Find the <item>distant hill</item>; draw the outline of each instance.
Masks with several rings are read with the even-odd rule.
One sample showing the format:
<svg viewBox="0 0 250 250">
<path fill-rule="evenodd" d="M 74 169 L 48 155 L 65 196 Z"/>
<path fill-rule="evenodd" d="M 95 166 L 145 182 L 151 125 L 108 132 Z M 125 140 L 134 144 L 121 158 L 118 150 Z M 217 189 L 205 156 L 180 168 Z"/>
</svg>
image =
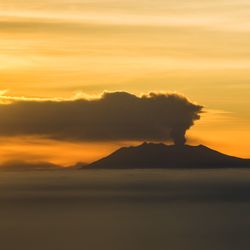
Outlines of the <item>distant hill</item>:
<svg viewBox="0 0 250 250">
<path fill-rule="evenodd" d="M 242 168 L 250 167 L 250 160 L 246 159 L 243 159 L 227 155 L 221 153 L 202 145 L 196 146 L 192 146 L 186 145 L 180 146 L 149 143 L 145 143 L 134 147 L 124 147 L 119 149 L 110 155 L 97 161 L 92 163 L 87 166 L 83 167 L 84 169 L 88 168 L 97 169 L 144 169 L 165 168 L 169 169 L 182 168 L 233 168 L 235 167 Z"/>
<path fill-rule="evenodd" d="M 55 170 L 62 169 L 62 167 L 58 165 L 52 163 L 46 162 L 34 162 L 16 161 L 8 161 L 10 162 L 6 162 L 0 165 L 0 170 L 17 171 L 22 171 L 41 170 Z"/>
</svg>

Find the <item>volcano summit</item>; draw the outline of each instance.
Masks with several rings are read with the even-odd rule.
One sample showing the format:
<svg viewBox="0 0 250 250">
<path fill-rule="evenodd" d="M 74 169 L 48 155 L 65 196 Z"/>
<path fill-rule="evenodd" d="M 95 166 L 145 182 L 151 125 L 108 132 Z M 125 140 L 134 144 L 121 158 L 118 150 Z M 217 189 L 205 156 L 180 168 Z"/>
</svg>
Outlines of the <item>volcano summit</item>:
<svg viewBox="0 0 250 250">
<path fill-rule="evenodd" d="M 133 147 L 122 147 L 108 156 L 90 164 L 83 168 L 100 169 L 158 169 L 156 168 L 165 169 L 188 168 L 192 169 L 221 168 L 246 168 L 250 167 L 250 159 L 244 159 L 226 155 L 202 145 L 197 146 L 181 145 L 171 145 L 148 143 L 144 142 L 143 144 Z"/>
</svg>

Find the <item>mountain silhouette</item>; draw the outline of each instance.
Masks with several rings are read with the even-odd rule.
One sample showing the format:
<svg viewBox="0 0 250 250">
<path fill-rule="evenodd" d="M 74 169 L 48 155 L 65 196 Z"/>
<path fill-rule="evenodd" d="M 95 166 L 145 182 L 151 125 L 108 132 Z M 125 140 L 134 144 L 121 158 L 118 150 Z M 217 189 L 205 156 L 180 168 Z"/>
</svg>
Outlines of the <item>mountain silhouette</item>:
<svg viewBox="0 0 250 250">
<path fill-rule="evenodd" d="M 9 161 L 1 164 L 0 166 L 0 170 L 17 171 L 25 171 L 42 170 L 53 170 L 62 169 L 62 167 L 58 165 L 48 162 L 29 162 L 21 161 L 15 160 L 17 161 Z"/>
<path fill-rule="evenodd" d="M 195 168 L 199 169 L 206 168 L 232 168 L 236 167 L 241 168 L 245 168 L 250 167 L 250 159 L 243 159 L 223 154 L 202 145 L 196 146 L 183 145 L 181 146 L 150 143 L 145 143 L 134 147 L 123 147 L 108 156 L 83 167 L 84 169 L 88 168 L 95 169 L 145 169 L 164 168 L 168 169 L 183 168 Z"/>
</svg>

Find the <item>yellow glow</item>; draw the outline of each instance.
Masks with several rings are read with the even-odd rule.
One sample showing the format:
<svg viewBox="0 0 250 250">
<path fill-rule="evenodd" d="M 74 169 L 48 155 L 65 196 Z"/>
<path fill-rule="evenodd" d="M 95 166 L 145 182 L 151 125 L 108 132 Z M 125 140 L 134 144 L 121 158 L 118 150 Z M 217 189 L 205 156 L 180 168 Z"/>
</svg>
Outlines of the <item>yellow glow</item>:
<svg viewBox="0 0 250 250">
<path fill-rule="evenodd" d="M 197 122 L 195 128 L 189 132 L 190 143 L 195 145 L 199 144 L 203 144 L 214 149 L 229 155 L 233 155 L 244 158 L 249 158 L 250 134 L 249 135 L 250 127 L 249 121 L 239 118 L 235 118 L 234 114 L 225 112 L 220 110 L 207 110 L 208 113 L 203 115 L 201 120 Z"/>
<path fill-rule="evenodd" d="M 115 150 L 119 147 L 126 145 L 130 145 L 130 142 L 116 143 L 76 143 L 59 141 L 55 141 L 42 138 L 33 137 L 29 137 L 7 138 L 5 137 L 0 139 L 0 157 L 1 159 L 0 164 L 7 161 L 19 160 L 27 162 L 33 161 L 35 162 L 46 161 L 50 162 L 64 166 L 68 166 L 73 165 L 77 162 L 89 163 L 101 157 L 103 157 Z"/>
</svg>

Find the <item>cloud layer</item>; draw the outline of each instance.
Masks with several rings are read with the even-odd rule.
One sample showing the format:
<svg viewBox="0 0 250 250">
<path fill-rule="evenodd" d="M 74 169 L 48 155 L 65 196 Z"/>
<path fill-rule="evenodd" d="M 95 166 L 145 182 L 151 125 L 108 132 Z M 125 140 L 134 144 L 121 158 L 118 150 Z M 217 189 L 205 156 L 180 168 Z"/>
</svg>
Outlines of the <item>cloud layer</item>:
<svg viewBox="0 0 250 250">
<path fill-rule="evenodd" d="M 202 107 L 191 102 L 185 97 L 175 94 L 152 93 L 140 97 L 126 92 L 105 92 L 101 97 L 93 100 L 82 99 L 78 100 L 56 101 L 16 101 L 10 104 L 0 106 L 0 136 L 36 135 L 61 140 L 94 141 L 149 140 L 156 141 L 172 140 L 177 144 L 181 144 L 185 143 L 185 133 L 194 123 L 194 121 L 199 119 Z"/>
</svg>

